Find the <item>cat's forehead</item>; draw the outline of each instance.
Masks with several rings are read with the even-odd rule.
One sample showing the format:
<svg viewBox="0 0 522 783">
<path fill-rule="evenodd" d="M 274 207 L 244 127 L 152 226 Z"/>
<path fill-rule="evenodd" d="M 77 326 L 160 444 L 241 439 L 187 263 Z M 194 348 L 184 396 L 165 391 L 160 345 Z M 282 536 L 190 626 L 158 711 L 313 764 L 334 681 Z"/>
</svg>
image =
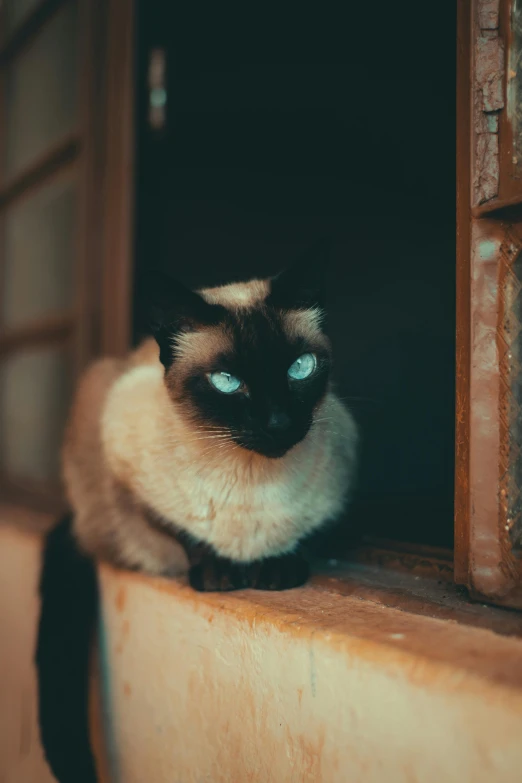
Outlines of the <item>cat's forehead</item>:
<svg viewBox="0 0 522 783">
<path fill-rule="evenodd" d="M 206 301 L 210 304 L 218 304 L 233 312 L 239 310 L 256 308 L 264 302 L 270 293 L 271 287 L 270 280 L 261 280 L 256 279 L 246 282 L 238 282 L 216 287 L 203 289 L 199 292 Z"/>
<path fill-rule="evenodd" d="M 222 305 L 224 316 L 220 323 L 185 332 L 176 337 L 174 347 L 178 368 L 182 365 L 190 372 L 190 368 L 209 368 L 224 357 L 237 360 L 243 363 L 274 361 L 277 356 L 286 356 L 292 349 L 300 346 L 309 348 L 328 349 L 328 341 L 322 330 L 322 311 L 316 307 L 296 309 L 281 309 L 270 304 L 269 296 L 271 288 L 270 281 L 255 280 L 247 283 L 236 283 L 219 288 L 209 289 L 200 292 L 209 303 Z"/>
<path fill-rule="evenodd" d="M 199 292 L 208 303 L 222 305 L 231 315 L 233 320 L 243 327 L 239 332 L 235 329 L 236 341 L 242 338 L 260 338 L 254 341 L 259 345 L 263 335 L 277 336 L 283 340 L 295 341 L 300 339 L 312 342 L 319 340 L 324 343 L 322 328 L 323 313 L 319 307 L 281 310 L 276 311 L 267 304 L 272 285 L 270 279 L 254 279 L 246 282 L 238 282 L 216 287 L 203 289 Z"/>
</svg>

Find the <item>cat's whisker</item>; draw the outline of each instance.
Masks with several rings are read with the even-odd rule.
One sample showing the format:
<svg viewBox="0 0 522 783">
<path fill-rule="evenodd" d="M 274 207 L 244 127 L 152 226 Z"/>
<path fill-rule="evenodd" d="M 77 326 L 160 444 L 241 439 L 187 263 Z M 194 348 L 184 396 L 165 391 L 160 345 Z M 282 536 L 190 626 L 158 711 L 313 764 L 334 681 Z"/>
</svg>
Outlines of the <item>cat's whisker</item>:
<svg viewBox="0 0 522 783">
<path fill-rule="evenodd" d="M 324 433 L 325 434 L 344 439 L 350 442 L 353 442 L 353 437 L 351 436 L 346 435 L 342 433 L 337 430 L 331 430 Z"/>
<path fill-rule="evenodd" d="M 340 396 L 336 395 L 338 399 L 344 402 L 364 402 L 371 403 L 377 405 L 380 403 L 380 400 L 373 398 L 366 397 L 362 396 Z"/>
<path fill-rule="evenodd" d="M 197 427 L 191 428 L 190 432 L 197 434 L 209 434 L 216 433 L 229 432 L 231 428 L 227 427 L 216 427 L 208 426 L 203 428 L 201 427 Z M 168 434 L 169 431 L 175 432 L 179 431 L 176 425 L 166 426 L 165 430 Z"/>
<path fill-rule="evenodd" d="M 195 435 L 196 434 L 217 434 L 226 433 L 230 432 L 229 428 L 224 428 L 220 429 L 198 430 L 194 430 Z"/>
<path fill-rule="evenodd" d="M 296 462 L 300 467 L 303 464 L 301 460 L 299 460 L 299 459 L 295 453 L 290 452 L 290 456 L 294 462 Z"/>
<path fill-rule="evenodd" d="M 204 440 L 220 440 L 230 438 L 230 436 L 227 432 L 219 435 L 201 435 L 190 438 L 184 438 L 180 440 L 180 442 L 187 443 L 191 443 Z"/>
<path fill-rule="evenodd" d="M 219 437 L 228 436 L 231 432 L 227 430 L 222 432 L 195 433 L 188 438 L 184 434 L 176 433 L 166 433 L 166 438 L 172 440 L 176 439 L 186 442 L 195 438 L 196 437 Z"/>
<path fill-rule="evenodd" d="M 201 436 L 189 439 L 184 439 L 180 438 L 176 439 L 172 438 L 170 442 L 168 440 L 166 441 L 167 445 L 175 444 L 180 445 L 187 445 L 196 442 L 200 441 L 225 440 L 231 440 L 230 435 L 228 434 L 223 434 L 221 435 L 213 435 Z"/>
</svg>

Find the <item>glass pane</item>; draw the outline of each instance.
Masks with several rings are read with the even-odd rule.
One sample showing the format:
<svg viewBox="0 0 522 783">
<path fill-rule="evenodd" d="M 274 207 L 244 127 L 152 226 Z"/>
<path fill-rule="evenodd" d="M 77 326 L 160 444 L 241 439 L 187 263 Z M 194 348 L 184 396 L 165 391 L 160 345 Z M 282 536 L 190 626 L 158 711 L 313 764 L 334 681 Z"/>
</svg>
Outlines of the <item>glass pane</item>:
<svg viewBox="0 0 522 783">
<path fill-rule="evenodd" d="M 77 113 L 78 36 L 77 25 L 77 8 L 75 3 L 68 3 L 43 29 L 34 42 L 6 68 L 5 83 L 5 171 L 7 176 L 11 176 L 30 163 L 61 137 L 74 129 Z"/>
<path fill-rule="evenodd" d="M 2 468 L 6 474 L 14 477 L 41 480 L 59 478 L 59 454 L 71 388 L 70 373 L 66 357 L 62 351 L 54 349 L 28 352 L 7 357 L 0 368 L 0 412 Z"/>
<path fill-rule="evenodd" d="M 3 324 L 10 327 L 17 326 L 52 312 L 69 308 L 72 302 L 76 228 L 76 188 L 71 179 L 61 180 L 46 186 L 27 199 L 15 204 L 6 212 L 4 227 L 4 254 L 5 264 L 2 315 Z"/>
<path fill-rule="evenodd" d="M 3 7 L 3 19 L 5 36 L 9 36 L 19 24 L 25 20 L 29 13 L 39 5 L 40 0 L 4 0 Z"/>
</svg>

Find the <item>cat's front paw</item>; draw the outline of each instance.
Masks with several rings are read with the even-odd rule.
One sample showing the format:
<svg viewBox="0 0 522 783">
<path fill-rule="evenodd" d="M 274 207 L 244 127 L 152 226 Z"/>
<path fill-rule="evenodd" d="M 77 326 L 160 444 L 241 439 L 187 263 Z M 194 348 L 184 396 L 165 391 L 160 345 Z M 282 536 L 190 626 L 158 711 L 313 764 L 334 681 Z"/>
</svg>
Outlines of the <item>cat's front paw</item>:
<svg viewBox="0 0 522 783">
<path fill-rule="evenodd" d="M 300 587 L 308 581 L 310 570 L 307 562 L 300 554 L 290 554 L 275 558 L 269 558 L 250 565 L 249 581 L 250 587 L 259 590 L 281 591 Z"/>
<path fill-rule="evenodd" d="M 216 556 L 209 555 L 196 564 L 191 567 L 189 571 L 189 581 L 191 586 L 196 590 L 200 592 L 226 592 L 241 589 L 249 586 L 244 566 Z"/>
<path fill-rule="evenodd" d="M 194 589 L 200 592 L 225 592 L 249 588 L 266 591 L 282 591 L 302 586 L 309 579 L 309 565 L 303 557 L 297 554 L 291 554 L 262 560 L 246 564 L 238 563 L 209 554 L 200 561 L 191 567 L 189 573 L 189 582 Z"/>
</svg>

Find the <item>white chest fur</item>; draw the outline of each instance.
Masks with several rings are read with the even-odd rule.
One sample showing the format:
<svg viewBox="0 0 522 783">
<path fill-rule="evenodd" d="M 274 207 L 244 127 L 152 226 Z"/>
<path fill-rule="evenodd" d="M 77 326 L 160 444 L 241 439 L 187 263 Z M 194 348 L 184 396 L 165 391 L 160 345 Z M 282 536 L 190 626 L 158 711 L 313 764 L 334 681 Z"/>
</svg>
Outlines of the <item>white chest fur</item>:
<svg viewBox="0 0 522 783">
<path fill-rule="evenodd" d="M 163 382 L 162 367 L 158 366 L 137 367 L 125 374 L 112 389 L 105 408 L 102 426 L 104 450 L 111 469 L 143 501 L 166 519 L 212 545 L 221 556 L 247 561 L 291 551 L 303 536 L 341 513 L 351 486 L 355 465 L 356 433 L 353 419 L 333 394 L 328 395 L 317 414 L 317 421 L 306 439 L 279 461 L 266 460 L 241 449 L 224 447 L 221 441 L 203 440 L 188 427 L 170 399 Z"/>
</svg>

